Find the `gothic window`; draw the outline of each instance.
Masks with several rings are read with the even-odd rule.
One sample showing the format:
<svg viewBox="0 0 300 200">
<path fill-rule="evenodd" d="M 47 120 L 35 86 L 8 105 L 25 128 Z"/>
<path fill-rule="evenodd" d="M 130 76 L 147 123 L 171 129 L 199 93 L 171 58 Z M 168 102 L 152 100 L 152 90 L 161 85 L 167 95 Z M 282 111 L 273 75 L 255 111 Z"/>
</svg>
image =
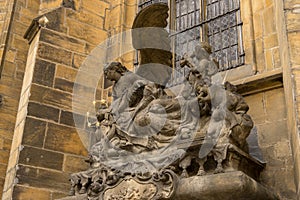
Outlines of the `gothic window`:
<svg viewBox="0 0 300 200">
<path fill-rule="evenodd" d="M 212 48 L 214 57 L 218 59 L 220 71 L 222 71 L 237 67 L 244 64 L 244 53 L 242 39 L 242 24 L 240 16 L 240 0 L 202 0 L 202 7 L 206 9 L 202 13 L 202 18 L 201 22 L 202 32 L 202 38 L 208 41 Z"/>
<path fill-rule="evenodd" d="M 140 0 L 139 9 L 141 9 L 151 4 L 160 2 L 171 3 L 170 8 L 170 28 L 175 30 L 175 32 L 171 34 L 177 55 L 174 60 L 174 67 L 179 70 L 179 62 L 180 58 L 184 53 L 193 51 L 195 45 L 196 45 L 201 41 L 207 41 L 212 47 L 213 57 L 219 62 L 219 71 L 223 71 L 243 65 L 245 56 L 243 48 L 242 37 L 242 23 L 240 15 L 240 0 L 162 0 Z"/>
</svg>

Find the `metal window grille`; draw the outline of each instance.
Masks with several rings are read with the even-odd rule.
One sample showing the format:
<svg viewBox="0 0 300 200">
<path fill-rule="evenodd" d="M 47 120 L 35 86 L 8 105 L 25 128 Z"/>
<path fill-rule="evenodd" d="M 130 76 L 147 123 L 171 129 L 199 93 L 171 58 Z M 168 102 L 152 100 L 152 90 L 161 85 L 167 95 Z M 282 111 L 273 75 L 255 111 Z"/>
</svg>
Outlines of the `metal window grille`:
<svg viewBox="0 0 300 200">
<path fill-rule="evenodd" d="M 174 77 L 176 79 L 180 79 L 182 75 L 182 71 L 180 71 L 179 62 L 180 58 L 183 54 L 192 52 L 201 39 L 203 41 L 208 41 L 212 48 L 213 57 L 216 58 L 219 63 L 219 71 L 223 71 L 240 66 L 244 64 L 245 57 L 242 38 L 242 23 L 240 15 L 240 0 L 171 0 L 170 2 L 175 5 L 171 11 L 171 12 L 175 12 L 175 34 L 170 35 L 174 40 L 175 51 L 176 53 L 174 66 L 175 70 Z M 139 9 L 144 8 L 154 3 L 163 2 L 167 3 L 169 0 L 140 0 L 139 5 Z"/>
<path fill-rule="evenodd" d="M 174 62 L 175 66 L 174 74 L 174 80 L 175 84 L 180 82 L 184 80 L 184 75 L 186 74 L 188 69 L 181 69 L 180 64 L 180 60 L 182 56 L 186 53 L 191 54 L 194 50 L 196 45 L 199 44 L 200 38 L 200 24 L 199 26 L 200 18 L 200 0 L 175 0 L 175 7 L 176 11 L 175 18 L 175 34 L 171 35 L 171 37 L 174 37 L 175 50 L 176 54 Z"/>
<path fill-rule="evenodd" d="M 240 0 L 206 0 L 206 5 L 204 0 L 201 3 L 203 8 L 206 8 L 204 13 L 202 11 L 202 19 L 201 23 L 202 31 L 202 38 L 206 38 L 212 47 L 213 55 L 219 62 L 219 70 L 222 71 L 237 67 L 244 64 L 245 54 L 244 55 L 242 36 L 242 23 L 240 15 Z"/>
</svg>

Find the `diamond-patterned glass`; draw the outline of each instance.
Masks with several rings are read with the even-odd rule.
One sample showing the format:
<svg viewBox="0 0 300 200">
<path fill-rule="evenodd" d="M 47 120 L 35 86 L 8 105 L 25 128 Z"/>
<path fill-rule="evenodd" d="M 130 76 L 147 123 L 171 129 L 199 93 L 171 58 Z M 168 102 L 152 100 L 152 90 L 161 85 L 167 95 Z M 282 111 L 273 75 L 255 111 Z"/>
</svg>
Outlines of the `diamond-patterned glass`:
<svg viewBox="0 0 300 200">
<path fill-rule="evenodd" d="M 176 16 L 175 22 L 176 32 L 173 36 L 175 39 L 175 47 L 177 55 L 175 59 L 175 65 L 179 67 L 178 63 L 182 54 L 193 51 L 195 45 L 199 44 L 200 38 L 200 33 L 202 33 L 202 40 L 208 39 L 208 41 L 212 47 L 213 56 L 219 61 L 219 70 L 222 71 L 240 66 L 240 65 L 244 64 L 244 53 L 242 39 L 242 24 L 240 20 L 240 0 L 173 0 L 176 9 L 175 18 Z M 143 8 L 154 3 L 163 2 L 168 3 L 168 0 L 139 0 L 139 9 Z"/>
<path fill-rule="evenodd" d="M 219 67 L 220 71 L 226 70 L 232 68 L 237 67 L 243 64 L 244 60 L 244 50 L 238 47 L 243 47 L 242 42 L 242 35 L 241 30 L 242 23 L 239 21 L 240 17 L 240 7 L 239 0 L 207 0 L 206 9 L 206 18 L 202 22 L 202 29 L 207 31 L 203 31 L 203 39 L 207 33 L 208 41 L 212 47 L 213 55 L 219 62 Z"/>
</svg>

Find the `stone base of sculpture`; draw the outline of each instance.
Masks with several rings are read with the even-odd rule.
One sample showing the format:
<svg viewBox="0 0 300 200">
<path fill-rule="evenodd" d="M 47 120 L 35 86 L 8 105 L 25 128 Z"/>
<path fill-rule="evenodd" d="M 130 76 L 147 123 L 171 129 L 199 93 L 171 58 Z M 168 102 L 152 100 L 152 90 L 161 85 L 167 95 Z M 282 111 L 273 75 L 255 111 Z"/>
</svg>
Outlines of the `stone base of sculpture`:
<svg viewBox="0 0 300 200">
<path fill-rule="evenodd" d="M 74 196 L 65 198 L 60 200 L 72 200 L 95 199 L 111 200 L 154 199 L 171 199 L 182 200 L 187 199 L 202 200 L 211 199 L 209 200 L 244 199 L 255 199 L 274 200 L 278 198 L 258 182 L 260 172 L 264 169 L 264 165 L 234 145 L 230 144 L 223 144 L 219 149 L 218 153 L 222 158 L 220 164 L 214 159 L 214 153 L 210 154 L 204 160 L 196 159 L 196 153 L 203 144 L 205 140 L 195 141 L 192 145 L 187 141 L 178 146 L 178 148 L 184 148 L 186 144 L 191 145 L 184 155 L 171 165 L 166 168 L 159 171 L 145 174 L 140 173 L 112 172 L 106 167 L 92 169 L 72 175 L 72 178 L 75 184 L 71 192 Z M 102 180 L 104 176 L 101 174 L 112 174 L 104 178 L 107 180 Z M 102 181 L 106 181 L 106 184 L 101 184 Z M 89 187 L 89 191 L 86 191 L 86 187 Z"/>
</svg>

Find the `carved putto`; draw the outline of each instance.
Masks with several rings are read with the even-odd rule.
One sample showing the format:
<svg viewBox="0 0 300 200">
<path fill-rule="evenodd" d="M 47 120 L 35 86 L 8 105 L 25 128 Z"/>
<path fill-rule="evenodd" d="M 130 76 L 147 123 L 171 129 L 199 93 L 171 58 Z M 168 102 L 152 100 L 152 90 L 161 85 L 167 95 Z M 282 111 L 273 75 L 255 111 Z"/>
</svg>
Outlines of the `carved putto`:
<svg viewBox="0 0 300 200">
<path fill-rule="evenodd" d="M 166 65 L 167 61 L 156 62 L 157 54 L 167 55 L 168 61 L 170 55 L 164 51 L 149 50 L 141 52 L 143 61 L 148 66 L 143 66 L 134 74 L 119 62 L 112 62 L 106 65 L 104 69 L 105 78 L 114 82 L 112 90 L 113 100 L 110 105 L 102 101 L 97 113 L 97 119 L 94 145 L 90 148 L 88 161 L 90 165 L 90 170 L 74 174 L 71 178 L 72 186 L 70 194 L 86 194 L 89 199 L 169 199 L 175 194 L 177 179 L 238 170 L 242 169 L 246 173 L 256 161 L 247 155 L 248 148 L 246 139 L 249 135 L 253 126 L 253 122 L 247 112 L 249 108 L 242 96 L 237 93 L 235 86 L 227 82 L 223 84 L 213 83 L 212 78 L 218 71 L 218 66 L 211 56 L 210 46 L 204 42 L 196 47 L 191 55 L 185 55 L 181 61 L 181 66 L 189 70 L 183 83 L 174 87 L 166 87 L 166 83 L 170 80 L 170 66 Z M 150 8 L 137 16 L 135 23 L 136 27 L 140 28 L 139 17 L 145 15 L 149 17 L 149 13 L 160 10 L 156 7 Z M 163 77 L 160 71 L 151 71 L 151 66 L 157 70 L 163 64 L 162 71 Z M 167 13 L 166 5 L 159 4 L 163 9 Z M 259 173 L 250 175 L 254 178 L 258 178 Z M 158 24 L 157 26 L 165 27 L 165 23 Z M 150 70 L 151 78 L 146 78 Z M 147 58 L 150 54 L 154 59 Z M 141 47 L 137 43 L 135 47 Z"/>
</svg>

